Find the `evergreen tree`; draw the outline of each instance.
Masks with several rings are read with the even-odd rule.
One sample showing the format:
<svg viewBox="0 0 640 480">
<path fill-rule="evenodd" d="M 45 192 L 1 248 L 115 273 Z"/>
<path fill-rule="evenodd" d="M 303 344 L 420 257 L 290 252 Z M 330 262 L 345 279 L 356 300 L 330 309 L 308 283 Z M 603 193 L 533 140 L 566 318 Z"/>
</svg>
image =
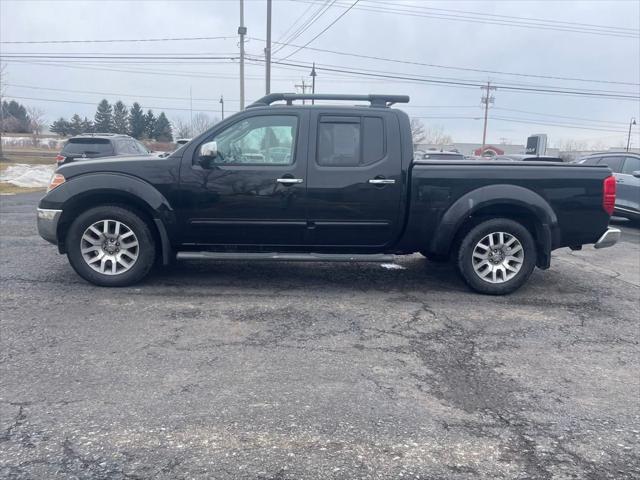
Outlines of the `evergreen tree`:
<svg viewBox="0 0 640 480">
<path fill-rule="evenodd" d="M 52 123 L 50 127 L 50 131 L 59 135 L 65 137 L 70 134 L 70 124 L 67 120 L 62 117 Z"/>
<path fill-rule="evenodd" d="M 80 116 L 78 114 L 74 114 L 71 119 L 69 127 L 69 131 L 70 135 L 78 135 L 82 133 L 83 133 L 83 129 L 82 120 Z"/>
<path fill-rule="evenodd" d="M 129 135 L 137 139 L 142 138 L 145 132 L 145 116 L 141 107 L 137 102 L 134 102 L 130 110 L 128 121 L 129 125 Z"/>
<path fill-rule="evenodd" d="M 14 100 L 8 101 L 3 101 L 1 106 L 2 110 L 2 116 L 0 117 L 3 121 L 2 129 L 4 132 L 17 133 L 31 133 L 31 122 L 26 109 L 23 105 Z"/>
<path fill-rule="evenodd" d="M 89 133 L 93 132 L 93 122 L 91 122 L 86 116 L 82 121 L 81 126 L 82 128 L 81 133 Z"/>
<path fill-rule="evenodd" d="M 114 105 L 113 112 L 113 132 L 120 134 L 128 134 L 128 112 L 127 108 L 122 101 L 118 100 Z"/>
<path fill-rule="evenodd" d="M 113 131 L 113 111 L 111 106 L 105 98 L 98 105 L 94 120 L 94 131 L 102 133 L 108 133 Z"/>
<path fill-rule="evenodd" d="M 145 122 L 144 135 L 145 137 L 150 139 L 154 138 L 156 121 L 155 116 L 150 108 L 145 116 Z"/>
<path fill-rule="evenodd" d="M 157 141 L 164 142 L 170 142 L 173 140 L 172 131 L 171 125 L 166 116 L 164 112 L 161 112 L 157 119 L 155 123 L 154 137 Z"/>
</svg>

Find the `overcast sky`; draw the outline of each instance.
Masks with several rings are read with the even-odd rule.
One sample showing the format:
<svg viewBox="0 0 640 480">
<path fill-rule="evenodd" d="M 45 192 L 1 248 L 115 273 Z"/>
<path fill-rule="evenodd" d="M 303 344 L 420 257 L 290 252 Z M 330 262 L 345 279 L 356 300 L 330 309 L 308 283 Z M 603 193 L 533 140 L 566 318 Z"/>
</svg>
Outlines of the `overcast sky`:
<svg viewBox="0 0 640 480">
<path fill-rule="evenodd" d="M 486 2 L 384 1 L 361 0 L 308 47 L 410 62 L 400 63 L 302 49 L 285 61 L 296 64 L 318 63 L 317 93 L 383 93 L 410 94 L 411 102 L 405 110 L 431 127 L 440 126 L 458 142 L 482 142 L 481 89 L 477 86 L 457 86 L 330 72 L 322 68 L 373 72 L 377 74 L 476 84 L 490 80 L 496 84 L 538 89 L 607 92 L 636 96 L 640 95 L 640 1 L 508 1 Z M 112 102 L 121 99 L 128 105 L 137 100 L 146 109 L 165 110 L 169 119 L 188 118 L 190 88 L 193 96 L 193 110 L 219 116 L 219 96 L 224 95 L 226 112 L 239 110 L 238 60 L 136 60 L 87 61 L 7 58 L 15 53 L 62 54 L 201 54 L 209 56 L 238 57 L 239 0 L 183 1 L 25 1 L 0 0 L 0 41 L 147 39 L 186 37 L 232 37 L 227 39 L 112 43 L 25 44 L 1 43 L 3 62 L 6 66 L 6 96 L 45 110 L 48 120 L 77 113 L 93 118 L 96 103 L 104 97 Z M 630 117 L 640 118 L 640 102 L 633 100 L 526 92 L 497 88 L 489 116 L 488 143 L 523 143 L 530 133 L 548 133 L 551 146 L 569 138 L 613 147 L 625 144 Z M 286 40 L 306 19 L 330 5 L 307 29 L 289 42 L 296 45 L 305 45 L 353 4 L 354 0 L 273 0 L 273 41 Z M 245 0 L 245 22 L 248 29 L 247 53 L 254 57 L 263 56 L 266 27 L 266 0 Z M 272 92 L 294 91 L 297 84 L 310 81 L 309 68 L 273 64 Z M 265 91 L 264 64 L 250 61 L 246 66 L 247 103 L 259 97 Z M 274 53 L 274 59 L 285 57 L 298 49 L 288 46 Z M 632 142 L 640 146 L 640 132 L 635 126 Z M 532 27 L 532 21 L 545 22 L 541 27 Z M 572 78 L 563 80 L 526 75 Z"/>
</svg>

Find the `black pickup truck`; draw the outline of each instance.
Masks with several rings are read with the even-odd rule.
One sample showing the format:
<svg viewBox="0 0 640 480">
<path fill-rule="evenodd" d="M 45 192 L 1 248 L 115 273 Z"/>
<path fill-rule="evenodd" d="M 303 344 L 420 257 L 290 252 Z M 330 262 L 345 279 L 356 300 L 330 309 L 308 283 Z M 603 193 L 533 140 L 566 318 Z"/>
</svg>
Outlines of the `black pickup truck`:
<svg viewBox="0 0 640 480">
<path fill-rule="evenodd" d="M 125 286 L 143 279 L 155 263 L 170 264 L 174 259 L 332 261 L 390 261 L 394 256 L 419 252 L 433 261 L 452 260 L 469 286 L 482 293 L 502 294 L 514 291 L 525 282 L 535 267 L 549 268 L 552 250 L 562 247 L 580 248 L 584 243 L 606 248 L 617 242 L 621 231 L 607 227 L 615 202 L 615 180 L 608 168 L 542 162 L 450 161 L 414 159 L 409 117 L 390 105 L 409 102 L 408 96 L 370 95 L 318 95 L 270 94 L 211 128 L 166 158 L 143 157 L 84 160 L 59 167 L 38 209 L 38 233 L 65 253 L 76 273 L 96 285 Z M 301 99 L 369 102 L 356 106 L 293 104 Z"/>
</svg>

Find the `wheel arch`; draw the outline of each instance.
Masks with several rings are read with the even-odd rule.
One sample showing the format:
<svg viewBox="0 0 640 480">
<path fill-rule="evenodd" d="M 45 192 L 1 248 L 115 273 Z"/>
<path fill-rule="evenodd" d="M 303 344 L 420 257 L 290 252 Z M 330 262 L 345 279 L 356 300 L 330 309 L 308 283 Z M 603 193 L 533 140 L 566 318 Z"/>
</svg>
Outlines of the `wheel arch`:
<svg viewBox="0 0 640 480">
<path fill-rule="evenodd" d="M 539 268 L 548 268 L 550 263 L 550 253 L 554 244 L 558 244 L 558 221 L 555 213 L 547 201 L 540 195 L 526 188 L 514 185 L 490 185 L 467 193 L 460 198 L 444 213 L 430 246 L 430 250 L 437 254 L 450 255 L 452 249 L 456 247 L 467 232 L 482 221 L 493 218 L 507 218 L 523 224 L 531 233 L 535 240 L 538 254 L 536 263 Z"/>
<path fill-rule="evenodd" d="M 156 241 L 163 263 L 168 264 L 172 254 L 170 238 L 167 226 L 171 227 L 175 222 L 175 216 L 172 209 L 164 196 L 149 183 L 131 176 L 110 174 L 98 174 L 84 176 L 70 180 L 49 193 L 47 200 L 60 206 L 62 213 L 57 228 L 58 249 L 61 253 L 65 253 L 65 238 L 69 227 L 75 218 L 82 212 L 101 205 L 116 205 L 133 210 L 147 223 Z"/>
</svg>

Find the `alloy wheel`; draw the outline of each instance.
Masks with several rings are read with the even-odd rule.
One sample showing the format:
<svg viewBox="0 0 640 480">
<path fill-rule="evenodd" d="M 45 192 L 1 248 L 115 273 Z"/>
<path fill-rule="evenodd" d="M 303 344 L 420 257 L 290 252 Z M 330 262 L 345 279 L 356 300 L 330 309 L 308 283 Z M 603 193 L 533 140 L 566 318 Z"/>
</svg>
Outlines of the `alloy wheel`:
<svg viewBox="0 0 640 480">
<path fill-rule="evenodd" d="M 85 230 L 81 238 L 80 247 L 82 256 L 87 265 L 97 272 L 107 275 L 118 275 L 129 271 L 138 259 L 139 253 L 139 242 L 133 230 L 121 221 L 106 219 L 94 223 Z"/>
<path fill-rule="evenodd" d="M 472 255 L 472 263 L 475 273 L 483 280 L 487 282 L 497 284 L 507 282 L 516 276 L 522 267 L 524 260 L 524 250 L 520 241 L 512 234 L 505 232 L 492 232 L 481 239 L 474 248 Z"/>
</svg>

